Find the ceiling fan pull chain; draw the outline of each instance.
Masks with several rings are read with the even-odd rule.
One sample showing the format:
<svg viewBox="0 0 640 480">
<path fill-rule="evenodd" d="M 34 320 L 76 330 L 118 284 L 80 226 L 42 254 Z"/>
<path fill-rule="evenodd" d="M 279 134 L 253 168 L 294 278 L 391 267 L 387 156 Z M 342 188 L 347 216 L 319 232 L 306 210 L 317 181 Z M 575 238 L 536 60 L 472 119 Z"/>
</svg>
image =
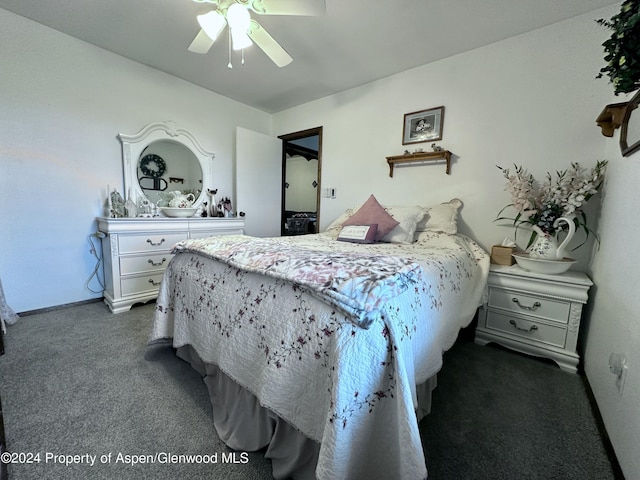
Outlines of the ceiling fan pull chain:
<svg viewBox="0 0 640 480">
<path fill-rule="evenodd" d="M 241 63 L 244 67 L 245 62 L 244 53 L 244 47 L 241 51 Z"/>
<path fill-rule="evenodd" d="M 232 46 L 231 42 L 232 42 L 230 27 L 228 30 L 228 38 L 229 42 L 228 53 L 229 59 L 228 68 L 231 69 L 233 68 L 231 57 L 232 55 Z"/>
</svg>

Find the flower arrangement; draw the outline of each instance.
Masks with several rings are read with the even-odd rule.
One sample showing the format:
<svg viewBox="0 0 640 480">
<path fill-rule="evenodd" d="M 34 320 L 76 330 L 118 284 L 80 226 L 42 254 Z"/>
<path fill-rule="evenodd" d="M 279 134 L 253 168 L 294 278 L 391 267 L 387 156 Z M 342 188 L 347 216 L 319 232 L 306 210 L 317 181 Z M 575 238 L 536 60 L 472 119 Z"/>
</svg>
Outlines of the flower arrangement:
<svg viewBox="0 0 640 480">
<path fill-rule="evenodd" d="M 604 74 L 608 75 L 614 86 L 615 95 L 632 92 L 640 88 L 640 0 L 626 0 L 622 3 L 620 12 L 609 20 L 599 19 L 597 23 L 612 30 L 611 37 L 602 44 L 605 52 L 604 60 L 608 63 L 605 67 L 601 68 L 597 78 L 601 78 Z"/>
<path fill-rule="evenodd" d="M 503 208 L 498 214 L 497 220 L 511 220 L 516 229 L 524 224 L 536 226 L 545 234 L 555 236 L 557 232 L 568 227 L 563 223 L 555 228 L 554 223 L 557 218 L 564 217 L 572 219 L 577 229 L 582 228 L 586 235 L 585 239 L 576 249 L 584 244 L 592 231 L 587 225 L 587 219 L 582 207 L 590 198 L 598 192 L 603 184 L 607 161 L 598 161 L 595 167 L 589 170 L 582 167 L 577 163 L 572 163 L 569 169 L 556 172 L 555 178 L 547 172 L 546 179 L 541 185 L 522 166 L 514 165 L 514 171 L 498 166 L 507 180 L 505 189 L 510 193 L 511 203 Z M 516 211 L 515 217 L 508 217 L 500 216 L 506 209 L 511 207 Z M 534 242 L 536 235 L 535 230 L 531 236 L 527 248 Z"/>
</svg>

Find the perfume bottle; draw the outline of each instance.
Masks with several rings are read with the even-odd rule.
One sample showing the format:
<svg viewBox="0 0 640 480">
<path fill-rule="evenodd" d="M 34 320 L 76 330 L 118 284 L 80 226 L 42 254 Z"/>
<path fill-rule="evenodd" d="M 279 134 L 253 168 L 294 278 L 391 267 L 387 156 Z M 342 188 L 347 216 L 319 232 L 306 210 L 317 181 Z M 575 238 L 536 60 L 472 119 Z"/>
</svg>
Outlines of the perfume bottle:
<svg viewBox="0 0 640 480">
<path fill-rule="evenodd" d="M 138 213 L 136 203 L 132 197 L 131 187 L 128 192 L 127 198 L 125 202 L 125 206 L 126 216 L 129 218 L 133 218 L 137 217 Z"/>
</svg>

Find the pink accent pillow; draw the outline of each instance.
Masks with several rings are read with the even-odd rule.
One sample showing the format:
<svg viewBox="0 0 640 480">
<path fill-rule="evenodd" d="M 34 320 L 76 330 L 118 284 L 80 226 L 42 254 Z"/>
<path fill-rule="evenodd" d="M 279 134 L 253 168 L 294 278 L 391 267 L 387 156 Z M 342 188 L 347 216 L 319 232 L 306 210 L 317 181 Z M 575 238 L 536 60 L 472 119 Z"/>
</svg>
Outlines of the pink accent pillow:
<svg viewBox="0 0 640 480">
<path fill-rule="evenodd" d="M 375 241 L 379 241 L 399 224 L 379 203 L 372 194 L 369 198 L 343 225 L 367 225 L 376 224 L 378 225 L 375 237 Z"/>
</svg>

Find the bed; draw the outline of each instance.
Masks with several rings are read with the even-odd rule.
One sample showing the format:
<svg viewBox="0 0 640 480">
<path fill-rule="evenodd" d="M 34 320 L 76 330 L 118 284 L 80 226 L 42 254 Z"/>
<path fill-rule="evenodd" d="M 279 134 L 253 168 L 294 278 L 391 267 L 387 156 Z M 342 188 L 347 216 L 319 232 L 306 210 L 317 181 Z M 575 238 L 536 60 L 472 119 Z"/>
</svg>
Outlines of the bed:
<svg viewBox="0 0 640 480">
<path fill-rule="evenodd" d="M 271 460 L 274 478 L 345 479 L 371 478 L 424 479 L 428 473 L 418 427 L 419 420 L 430 411 L 430 400 L 444 352 L 452 346 L 460 329 L 471 321 L 483 296 L 489 265 L 488 254 L 469 238 L 454 231 L 461 202 L 453 201 L 433 207 L 382 207 L 394 220 L 393 227 L 371 244 L 365 237 L 340 241 L 348 226 L 379 226 L 362 217 L 367 201 L 358 209 L 349 209 L 323 233 L 270 239 L 251 238 L 243 235 L 184 241 L 174 247 L 175 254 L 166 271 L 158 296 L 150 343 L 171 341 L 178 354 L 202 375 L 210 395 L 217 433 L 228 446 L 239 451 L 263 450 Z"/>
</svg>

